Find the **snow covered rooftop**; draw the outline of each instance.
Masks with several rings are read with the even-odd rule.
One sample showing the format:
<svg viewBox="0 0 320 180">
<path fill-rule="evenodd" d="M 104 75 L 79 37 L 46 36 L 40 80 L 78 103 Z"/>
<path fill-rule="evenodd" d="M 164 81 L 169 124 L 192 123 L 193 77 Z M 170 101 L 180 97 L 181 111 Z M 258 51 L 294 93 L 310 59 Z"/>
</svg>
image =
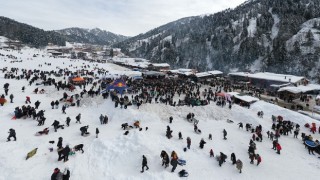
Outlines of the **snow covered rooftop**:
<svg viewBox="0 0 320 180">
<path fill-rule="evenodd" d="M 289 92 L 297 94 L 298 93 L 302 93 L 300 92 L 304 93 L 310 91 L 316 90 L 320 90 L 320 85 L 316 84 L 309 84 L 305 86 L 304 85 L 296 86 L 298 87 L 293 86 L 289 86 L 280 88 L 278 91 L 279 92 L 285 91 L 289 91 Z"/>
<path fill-rule="evenodd" d="M 288 75 L 284 74 L 278 74 L 267 72 L 261 72 L 252 74 L 247 72 L 233 72 L 235 73 L 230 73 L 227 75 L 236 76 L 240 76 L 257 79 L 261 79 L 277 81 L 284 82 L 290 82 L 295 83 L 305 78 L 301 76 Z"/>
<path fill-rule="evenodd" d="M 196 73 L 195 76 L 199 78 L 201 77 L 205 77 L 213 75 L 207 72 L 202 72 L 200 73 Z"/>
<path fill-rule="evenodd" d="M 182 68 L 174 70 L 169 70 L 169 72 L 173 73 L 180 74 L 188 76 L 194 74 L 195 74 L 195 70 L 193 69 L 185 69 Z"/>
<path fill-rule="evenodd" d="M 151 65 L 155 66 L 156 67 L 169 67 L 171 66 L 167 63 L 152 63 Z"/>
<path fill-rule="evenodd" d="M 207 72 L 213 75 L 218 75 L 223 74 L 223 72 L 216 70 L 212 70 L 214 71 L 209 71 Z"/>
<path fill-rule="evenodd" d="M 115 62 L 122 63 L 126 65 L 137 67 L 143 68 L 147 68 L 150 63 L 149 64 L 148 60 L 143 59 L 139 59 L 138 63 L 137 61 L 137 58 L 113 58 L 112 61 Z"/>
<path fill-rule="evenodd" d="M 144 62 L 129 62 L 125 64 L 127 65 L 143 68 L 147 68 L 149 64 L 150 63 Z"/>
<path fill-rule="evenodd" d="M 259 101 L 259 99 L 251 96 L 245 95 L 241 95 L 243 96 L 236 94 L 235 93 L 234 97 L 241 100 L 246 102 L 251 103 L 258 101 Z"/>
<path fill-rule="evenodd" d="M 179 68 L 178 71 L 181 72 L 193 72 L 195 70 L 193 69 L 189 69 Z"/>
</svg>

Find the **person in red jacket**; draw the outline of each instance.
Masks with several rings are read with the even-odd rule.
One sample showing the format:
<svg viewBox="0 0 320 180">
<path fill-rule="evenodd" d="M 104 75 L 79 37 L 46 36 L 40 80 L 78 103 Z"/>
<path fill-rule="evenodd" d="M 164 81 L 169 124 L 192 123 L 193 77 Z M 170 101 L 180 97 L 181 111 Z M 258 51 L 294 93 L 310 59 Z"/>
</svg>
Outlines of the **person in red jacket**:
<svg viewBox="0 0 320 180">
<path fill-rule="evenodd" d="M 278 143 L 277 142 L 276 147 L 277 152 L 279 155 L 282 148 L 280 144 Z"/>
<path fill-rule="evenodd" d="M 31 105 L 30 97 L 28 96 L 26 96 L 26 104 L 28 104 L 28 101 Z"/>
<path fill-rule="evenodd" d="M 59 168 L 55 168 L 53 174 L 51 176 L 51 180 L 61 180 L 63 177 L 63 173 L 59 171 L 61 170 Z"/>
<path fill-rule="evenodd" d="M 312 126 L 311 129 L 311 131 L 314 135 L 316 131 L 316 126 Z"/>
<path fill-rule="evenodd" d="M 262 159 L 260 155 L 258 153 L 256 156 L 257 164 L 257 166 L 261 163 Z"/>
</svg>

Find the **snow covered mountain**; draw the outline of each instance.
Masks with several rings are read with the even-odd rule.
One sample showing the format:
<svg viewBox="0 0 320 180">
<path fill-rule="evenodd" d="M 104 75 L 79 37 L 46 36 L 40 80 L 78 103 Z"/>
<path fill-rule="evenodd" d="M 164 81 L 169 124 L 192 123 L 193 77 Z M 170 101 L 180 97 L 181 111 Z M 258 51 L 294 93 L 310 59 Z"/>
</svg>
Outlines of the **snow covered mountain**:
<svg viewBox="0 0 320 180">
<path fill-rule="evenodd" d="M 49 44 L 47 43 L 52 43 L 58 45 L 65 45 L 65 41 L 66 41 L 65 37 L 64 37 L 57 33 L 53 31 L 45 31 L 42 29 L 37 28 L 23 23 L 18 22 L 12 19 L 6 17 L 0 16 L 0 36 L 3 36 L 13 40 L 18 40 L 25 44 L 37 47 L 46 46 Z"/>
<path fill-rule="evenodd" d="M 115 34 L 111 32 L 99 29 L 99 28 L 90 29 L 86 29 L 74 27 L 73 28 L 69 28 L 55 31 L 63 35 L 68 39 L 66 40 L 73 42 L 86 43 L 104 45 L 112 45 L 112 44 L 120 42 L 128 38 L 128 37 L 121 35 Z"/>
<path fill-rule="evenodd" d="M 65 41 L 74 42 L 85 43 L 103 45 L 111 45 L 122 41 L 128 38 L 128 37 L 121 35 L 116 34 L 97 28 L 93 29 L 71 28 L 61 30 L 53 31 L 47 31 L 22 23 L 16 21 L 12 19 L 0 16 L 0 36 L 6 37 L 10 39 L 17 40 L 21 41 L 22 43 L 37 47 L 42 47 L 48 45 L 48 43 L 52 43 L 58 45 L 65 45 Z"/>
<path fill-rule="evenodd" d="M 296 74 L 303 75 L 315 80 L 319 77 L 320 69 L 319 57 L 320 31 L 320 1 L 316 0 L 251 0 L 246 2 L 234 9 L 228 9 L 224 11 L 209 15 L 196 16 L 181 19 L 156 28 L 148 32 L 129 39 L 117 44 L 116 47 L 120 47 L 126 53 L 131 56 L 147 58 L 155 62 L 166 62 L 176 67 L 181 67 L 196 68 L 200 70 L 206 70 L 219 69 L 225 72 L 243 70 L 253 71 L 257 70 Z"/>
</svg>

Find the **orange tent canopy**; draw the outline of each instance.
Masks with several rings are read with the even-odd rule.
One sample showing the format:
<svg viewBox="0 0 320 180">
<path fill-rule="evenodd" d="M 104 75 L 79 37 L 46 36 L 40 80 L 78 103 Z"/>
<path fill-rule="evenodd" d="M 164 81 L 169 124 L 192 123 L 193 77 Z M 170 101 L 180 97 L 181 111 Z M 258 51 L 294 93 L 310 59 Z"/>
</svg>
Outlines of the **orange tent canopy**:
<svg viewBox="0 0 320 180">
<path fill-rule="evenodd" d="M 4 98 L 0 98 L 0 104 L 3 104 L 7 102 L 8 101 Z"/>
<path fill-rule="evenodd" d="M 75 77 L 77 78 L 74 78 L 71 80 L 76 82 L 79 81 L 83 81 L 85 80 L 81 77 Z"/>
</svg>

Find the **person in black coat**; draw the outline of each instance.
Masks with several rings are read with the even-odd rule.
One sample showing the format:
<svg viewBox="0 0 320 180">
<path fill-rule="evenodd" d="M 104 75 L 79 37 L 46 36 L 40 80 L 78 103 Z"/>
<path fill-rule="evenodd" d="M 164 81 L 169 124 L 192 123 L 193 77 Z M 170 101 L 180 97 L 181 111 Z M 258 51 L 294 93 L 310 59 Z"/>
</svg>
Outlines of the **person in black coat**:
<svg viewBox="0 0 320 180">
<path fill-rule="evenodd" d="M 161 159 L 162 157 L 162 166 L 166 165 L 165 166 L 165 168 L 169 166 L 169 162 L 170 162 L 168 154 L 167 155 L 166 151 L 162 150 L 162 151 L 160 155 Z"/>
<path fill-rule="evenodd" d="M 88 126 L 84 126 L 80 128 L 81 134 L 81 136 L 83 136 L 88 133 L 87 132 L 89 126 L 87 125 Z"/>
<path fill-rule="evenodd" d="M 54 103 L 54 104 L 56 107 L 57 110 L 59 106 L 59 101 L 57 99 Z"/>
<path fill-rule="evenodd" d="M 8 90 L 10 89 L 5 89 L 5 91 L 6 97 L 8 94 Z"/>
<path fill-rule="evenodd" d="M 70 125 L 71 118 L 69 117 L 66 118 L 66 124 L 68 128 Z"/>
<path fill-rule="evenodd" d="M 228 139 L 226 138 L 227 134 L 227 132 L 224 128 L 223 132 L 224 140 Z"/>
<path fill-rule="evenodd" d="M 81 113 L 79 113 L 76 117 L 76 123 L 80 122 L 78 123 L 81 124 L 80 119 L 81 121 Z"/>
<path fill-rule="evenodd" d="M 220 152 L 219 160 L 219 164 L 220 168 L 221 166 L 225 161 L 227 157 L 224 153 Z"/>
<path fill-rule="evenodd" d="M 171 165 L 173 166 L 171 172 L 174 172 L 178 164 L 178 163 L 177 159 L 172 158 L 171 161 Z"/>
<path fill-rule="evenodd" d="M 145 172 L 144 171 L 144 167 L 148 168 L 146 170 L 150 169 L 149 168 L 147 165 L 147 159 L 143 154 L 142 158 L 143 156 L 142 165 L 142 169 L 141 173 Z"/>
<path fill-rule="evenodd" d="M 68 161 L 68 157 L 71 150 L 70 149 L 68 145 L 66 145 L 66 146 L 63 150 L 62 152 L 63 156 L 64 162 Z"/>
<path fill-rule="evenodd" d="M 179 140 L 184 138 L 182 138 L 182 133 L 180 132 L 178 133 L 179 139 Z"/>
<path fill-rule="evenodd" d="M 83 144 L 79 144 L 79 145 L 74 146 L 74 151 L 80 151 L 81 150 L 83 154 L 84 152 L 83 147 L 85 146 Z"/>
<path fill-rule="evenodd" d="M 14 129 L 10 128 L 8 134 L 9 132 L 9 135 L 7 139 L 7 142 L 10 141 L 10 138 L 13 137 L 15 142 L 16 140 L 16 133 Z"/>
<path fill-rule="evenodd" d="M 243 130 L 243 123 L 241 121 L 240 123 L 238 123 L 240 129 L 241 127 Z"/>
<path fill-rule="evenodd" d="M 70 178 L 70 170 L 67 168 L 66 167 L 63 173 L 63 180 L 69 180 Z"/>
<path fill-rule="evenodd" d="M 45 117 L 41 117 L 39 121 L 38 126 L 44 125 L 46 118 Z"/>
<path fill-rule="evenodd" d="M 203 138 L 202 138 L 200 142 L 199 148 L 200 147 L 202 150 L 204 146 L 205 143 L 206 145 L 206 143 Z"/>
<path fill-rule="evenodd" d="M 236 164 L 236 160 L 237 162 L 235 154 L 233 152 L 231 155 L 231 160 L 233 165 Z"/>
<path fill-rule="evenodd" d="M 65 109 L 66 111 L 66 106 L 64 104 L 62 107 L 62 113 L 65 114 L 66 114 Z"/>
<path fill-rule="evenodd" d="M 279 141 L 275 140 L 273 141 L 273 145 L 272 149 L 276 150 L 276 146 L 278 142 Z"/>
<path fill-rule="evenodd" d="M 169 123 L 172 123 L 173 119 L 173 117 L 171 115 L 169 118 Z"/>
<path fill-rule="evenodd" d="M 98 138 L 99 130 L 100 129 L 96 128 L 96 138 Z"/>
<path fill-rule="evenodd" d="M 56 120 L 54 120 L 53 124 L 50 126 L 54 126 L 54 129 L 56 133 L 59 126 L 60 122 Z"/>
<path fill-rule="evenodd" d="M 13 99 L 14 97 L 12 93 L 10 96 L 10 103 L 13 103 Z"/>
<path fill-rule="evenodd" d="M 37 121 L 38 119 L 39 118 L 40 118 L 44 116 L 44 114 L 45 110 L 40 110 L 37 114 Z"/>
<path fill-rule="evenodd" d="M 52 106 L 52 109 L 54 109 L 54 101 L 52 101 L 50 105 Z"/>
<path fill-rule="evenodd" d="M 40 101 L 37 100 L 35 103 L 35 109 L 39 109 L 38 108 L 40 104 Z"/>
<path fill-rule="evenodd" d="M 63 139 L 64 138 L 60 137 L 59 138 L 57 145 L 58 148 L 62 148 L 62 143 Z"/>
</svg>

